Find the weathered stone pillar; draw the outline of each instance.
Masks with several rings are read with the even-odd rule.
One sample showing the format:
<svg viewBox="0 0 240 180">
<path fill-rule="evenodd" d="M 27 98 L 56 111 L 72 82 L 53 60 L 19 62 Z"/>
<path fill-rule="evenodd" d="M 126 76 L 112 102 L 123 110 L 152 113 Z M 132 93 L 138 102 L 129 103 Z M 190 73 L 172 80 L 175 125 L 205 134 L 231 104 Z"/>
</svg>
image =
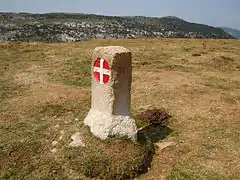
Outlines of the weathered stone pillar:
<svg viewBox="0 0 240 180">
<path fill-rule="evenodd" d="M 124 47 L 116 46 L 109 46 L 105 47 L 99 47 L 95 48 L 93 55 L 92 70 L 92 101 L 91 108 L 87 116 L 84 121 L 85 125 L 89 126 L 92 133 L 96 136 L 102 139 L 106 139 L 108 137 L 125 137 L 133 139 L 131 140 L 136 140 L 137 129 L 135 123 L 134 119 L 130 118 L 131 89 L 132 69 L 132 61 L 131 52 Z"/>
</svg>

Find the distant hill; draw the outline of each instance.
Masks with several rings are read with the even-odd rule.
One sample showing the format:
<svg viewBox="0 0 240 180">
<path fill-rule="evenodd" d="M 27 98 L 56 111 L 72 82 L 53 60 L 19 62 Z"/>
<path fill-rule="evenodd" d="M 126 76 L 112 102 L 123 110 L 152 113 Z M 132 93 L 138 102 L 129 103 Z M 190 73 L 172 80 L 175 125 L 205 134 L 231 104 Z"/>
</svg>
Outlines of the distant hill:
<svg viewBox="0 0 240 180">
<path fill-rule="evenodd" d="M 226 27 L 219 27 L 222 29 L 227 33 L 235 37 L 236 38 L 240 39 L 240 30 L 230 28 Z"/>
<path fill-rule="evenodd" d="M 171 16 L 157 18 L 159 17 L 149 17 L 139 16 L 129 17 L 107 16 L 91 14 L 73 13 L 51 13 L 41 14 L 19 13 L 0 13 L 0 42 L 11 41 L 40 41 L 51 42 L 74 41 L 83 41 L 91 39 L 120 38 L 203 38 L 226 39 L 231 39 L 235 38 L 221 29 L 201 24 L 191 23 L 177 17 Z"/>
</svg>

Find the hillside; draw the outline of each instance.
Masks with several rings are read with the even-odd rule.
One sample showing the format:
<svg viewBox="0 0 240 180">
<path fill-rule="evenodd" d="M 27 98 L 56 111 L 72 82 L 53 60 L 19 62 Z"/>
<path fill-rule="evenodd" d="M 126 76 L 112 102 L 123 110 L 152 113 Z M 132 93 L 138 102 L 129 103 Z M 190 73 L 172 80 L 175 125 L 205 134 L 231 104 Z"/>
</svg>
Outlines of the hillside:
<svg viewBox="0 0 240 180">
<path fill-rule="evenodd" d="M 236 38 L 240 39 L 240 31 L 239 30 L 226 27 L 219 27 L 222 29 L 227 33 L 235 37 Z"/>
<path fill-rule="evenodd" d="M 239 166 L 240 158 L 239 154 L 240 144 L 239 138 L 240 90 L 240 41 L 232 40 L 176 39 L 109 39 L 107 40 L 91 40 L 86 42 L 72 43 L 0 43 L 0 179 L 23 180 L 48 180 L 52 179 L 81 180 L 88 180 L 87 175 L 95 179 L 126 179 L 123 174 L 131 174 L 136 167 L 128 163 L 134 159 L 138 162 L 143 152 L 138 153 L 131 148 L 134 144 L 125 141 L 115 140 L 102 141 L 89 135 L 89 130 L 84 126 L 83 121 L 91 106 L 91 64 L 93 49 L 98 46 L 117 45 L 124 46 L 132 52 L 133 61 L 131 112 L 139 127 L 145 129 L 150 141 L 155 144 L 155 153 L 149 171 L 136 179 L 143 180 L 237 180 L 240 176 Z M 166 126 L 153 126 L 140 121 L 137 116 L 150 106 L 166 110 L 172 117 Z M 70 148 L 71 136 L 76 132 L 81 132 L 87 147 Z M 162 148 L 161 144 L 173 142 L 178 145 Z M 118 173 L 116 177 L 111 176 L 114 171 Z"/>
<path fill-rule="evenodd" d="M 122 38 L 199 38 L 230 39 L 234 38 L 221 29 L 205 25 L 188 22 L 173 16 L 163 17 L 162 18 L 137 16 L 133 17 L 126 17 L 106 16 L 90 14 L 59 13 L 34 14 L 23 13 L 0 13 L 0 42 L 11 41 L 34 41 L 55 42 L 78 41 L 83 41 L 91 39 Z"/>
</svg>

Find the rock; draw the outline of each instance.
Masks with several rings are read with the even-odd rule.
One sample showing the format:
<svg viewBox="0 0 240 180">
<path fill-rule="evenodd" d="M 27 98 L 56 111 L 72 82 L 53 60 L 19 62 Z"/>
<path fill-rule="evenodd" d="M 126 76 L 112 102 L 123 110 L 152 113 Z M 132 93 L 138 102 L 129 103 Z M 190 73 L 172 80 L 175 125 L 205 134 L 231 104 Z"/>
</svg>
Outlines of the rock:
<svg viewBox="0 0 240 180">
<path fill-rule="evenodd" d="M 61 126 L 58 124 L 53 127 L 58 128 Z"/>
<path fill-rule="evenodd" d="M 103 140 L 107 139 L 109 137 L 113 137 L 117 136 L 122 137 L 124 136 L 130 138 L 128 139 L 136 140 L 137 129 L 135 124 L 135 120 L 130 117 L 131 116 L 112 115 L 108 114 L 104 114 L 98 111 L 90 110 L 87 117 L 85 119 L 85 124 L 89 126 L 92 133 L 94 135 L 99 138 Z M 97 118 L 100 121 L 96 121 Z"/>
<path fill-rule="evenodd" d="M 157 143 L 155 144 L 159 147 L 160 151 L 161 151 L 168 147 L 172 147 L 177 145 L 177 143 L 173 141 L 168 141 L 164 142 Z"/>
<path fill-rule="evenodd" d="M 52 144 L 52 146 L 56 146 L 58 143 L 58 141 L 53 141 Z"/>
<path fill-rule="evenodd" d="M 56 153 L 57 151 L 56 147 L 55 149 L 54 147 L 51 151 L 52 153 Z"/>
<path fill-rule="evenodd" d="M 132 78 L 132 61 L 131 52 L 127 49 L 123 47 L 119 46 L 107 46 L 103 47 L 98 47 L 94 49 L 93 55 L 94 73 L 98 74 L 99 78 L 96 76 L 92 76 L 92 103 L 91 108 L 89 112 L 84 120 L 84 124 L 90 127 L 92 134 L 99 138 L 103 140 L 113 137 L 125 137 L 131 139 L 135 141 L 137 136 L 137 127 L 134 120 L 130 115 L 131 94 L 130 90 Z M 101 68 L 100 64 L 105 64 L 107 69 Z M 107 57 L 107 59 L 100 58 L 98 57 Z M 99 72 L 103 70 L 105 74 Z M 109 70 L 111 67 L 111 71 Z"/>
<path fill-rule="evenodd" d="M 85 147 L 86 146 L 84 142 L 83 143 L 83 138 L 80 133 L 81 132 L 77 132 L 71 136 L 72 141 L 73 140 L 69 145 L 69 147 Z"/>
<path fill-rule="evenodd" d="M 62 140 L 63 137 L 65 132 L 63 131 L 65 130 L 61 130 L 60 133 L 59 140 Z"/>
<path fill-rule="evenodd" d="M 72 42 L 76 41 L 76 39 L 72 37 L 67 34 L 60 34 L 62 35 L 58 35 L 60 36 L 58 37 L 60 41 L 67 42 Z"/>
</svg>

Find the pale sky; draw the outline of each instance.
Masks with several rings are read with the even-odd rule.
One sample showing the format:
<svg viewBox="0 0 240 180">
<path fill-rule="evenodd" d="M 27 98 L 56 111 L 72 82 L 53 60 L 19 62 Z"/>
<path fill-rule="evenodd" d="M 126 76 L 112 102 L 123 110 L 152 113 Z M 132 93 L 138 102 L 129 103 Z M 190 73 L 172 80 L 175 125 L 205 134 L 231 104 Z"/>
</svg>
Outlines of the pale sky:
<svg viewBox="0 0 240 180">
<path fill-rule="evenodd" d="M 240 30 L 240 0 L 0 0 L 0 12 L 29 12 L 34 13 L 57 12 L 64 12 L 87 13 L 99 14 L 106 15 L 129 16 L 152 16 L 156 17 L 169 16 L 176 16 L 185 20 L 198 23 L 206 24 L 214 26 L 226 26 L 231 28 L 235 28 Z"/>
</svg>

